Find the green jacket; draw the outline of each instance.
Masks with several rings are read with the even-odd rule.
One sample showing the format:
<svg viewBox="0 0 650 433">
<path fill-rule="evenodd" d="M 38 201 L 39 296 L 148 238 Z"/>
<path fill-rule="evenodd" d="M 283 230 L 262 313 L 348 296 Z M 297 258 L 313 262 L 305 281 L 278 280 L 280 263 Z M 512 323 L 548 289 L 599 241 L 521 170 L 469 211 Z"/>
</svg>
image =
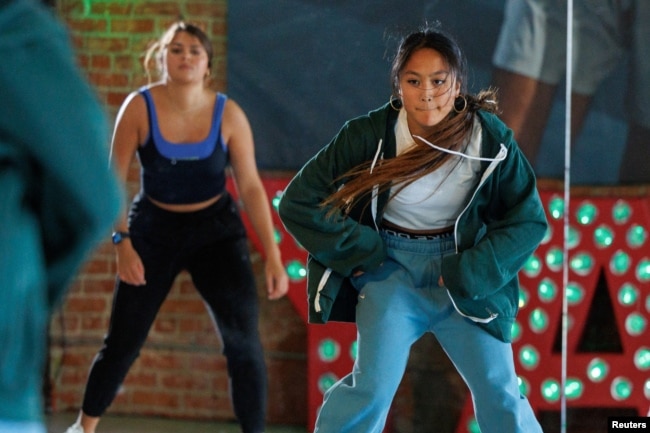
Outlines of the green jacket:
<svg viewBox="0 0 650 433">
<path fill-rule="evenodd" d="M 482 128 L 481 156 L 488 158 L 502 157 L 500 161 L 482 162 L 482 179 L 455 224 L 456 253 L 445 257 L 442 264 L 442 275 L 449 294 L 458 312 L 478 323 L 498 338 L 507 342 L 511 341 L 511 328 L 518 311 L 519 293 L 518 272 L 541 241 L 547 229 L 547 220 L 536 186 L 534 173 L 515 143 L 511 131 L 493 114 L 478 112 Z M 346 180 L 333 181 L 355 166 L 378 157 L 391 158 L 396 155 L 395 125 L 398 114 L 388 104 L 366 115 L 348 121 L 330 143 L 309 160 L 287 186 L 279 206 L 279 214 L 287 230 L 308 252 L 308 282 L 309 320 L 313 323 L 324 323 L 330 320 L 353 321 L 357 295 L 348 278 L 355 270 L 369 271 L 380 265 L 387 256 L 386 248 L 377 230 L 390 192 L 383 193 L 374 201 L 369 200 L 354 208 L 350 218 L 325 218 L 327 210 L 319 206 L 323 199 L 339 188 Z"/>
<path fill-rule="evenodd" d="M 118 181 L 108 166 L 109 129 L 105 113 L 96 96 L 78 69 L 66 29 L 55 20 L 52 11 L 31 0 L 0 1 L 0 102 L 3 108 L 0 120 L 0 420 L 23 422 L 40 422 L 43 416 L 42 385 L 50 314 L 61 299 L 83 260 L 102 237 L 108 238 L 111 224 L 117 216 L 122 196 Z"/>
</svg>

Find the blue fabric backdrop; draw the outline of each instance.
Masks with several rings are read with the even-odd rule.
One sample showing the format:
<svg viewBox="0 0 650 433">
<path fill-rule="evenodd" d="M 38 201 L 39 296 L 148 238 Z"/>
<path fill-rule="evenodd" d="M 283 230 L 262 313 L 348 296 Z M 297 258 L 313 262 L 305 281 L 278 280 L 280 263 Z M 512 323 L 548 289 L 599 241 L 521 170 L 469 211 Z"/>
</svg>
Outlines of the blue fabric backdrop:
<svg viewBox="0 0 650 433">
<path fill-rule="evenodd" d="M 228 95 L 242 105 L 249 116 L 256 139 L 257 158 L 261 170 L 296 170 L 332 138 L 345 120 L 363 114 L 387 101 L 390 95 L 389 68 L 399 37 L 427 22 L 438 21 L 457 38 L 464 49 L 470 65 L 469 89 L 475 91 L 490 84 L 492 55 L 503 16 L 504 0 L 457 0 L 453 1 L 395 0 L 236 0 L 229 3 L 228 32 Z M 615 181 L 625 135 L 624 125 L 620 118 L 620 101 L 612 96 L 623 92 L 613 90 L 610 81 L 608 91 L 598 95 L 583 135 L 574 150 L 572 181 L 578 183 L 611 183 Z M 560 91 L 542 147 L 536 169 L 539 176 L 562 178 L 564 167 L 564 92 Z"/>
</svg>

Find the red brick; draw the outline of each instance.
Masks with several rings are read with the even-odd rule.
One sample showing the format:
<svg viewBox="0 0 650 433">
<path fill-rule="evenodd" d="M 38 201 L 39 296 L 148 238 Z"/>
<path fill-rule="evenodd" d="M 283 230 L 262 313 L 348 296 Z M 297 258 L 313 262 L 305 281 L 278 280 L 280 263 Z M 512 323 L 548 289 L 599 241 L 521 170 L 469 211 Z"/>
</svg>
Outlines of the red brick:
<svg viewBox="0 0 650 433">
<path fill-rule="evenodd" d="M 128 37 L 111 37 L 106 35 L 102 36 L 98 35 L 86 35 L 81 41 L 83 50 L 92 53 L 111 53 L 109 52 L 123 53 L 130 49 L 130 41 Z"/>
<path fill-rule="evenodd" d="M 148 350 L 141 355 L 138 361 L 142 367 L 149 369 L 181 369 L 186 367 L 181 355 L 169 355 Z"/>
<path fill-rule="evenodd" d="M 167 2 L 162 1 L 158 2 L 140 2 L 135 5 L 134 15 L 139 16 L 147 16 L 156 15 L 170 17 L 177 17 L 183 15 L 183 8 L 181 4 L 179 4 L 184 2 L 166 1 Z"/>
<path fill-rule="evenodd" d="M 91 10 L 90 12 L 94 15 L 107 15 L 111 16 L 126 15 L 131 15 L 133 8 L 133 2 L 117 1 L 104 1 L 100 2 L 91 2 Z"/>
<path fill-rule="evenodd" d="M 155 321 L 153 328 L 156 333 L 170 334 L 176 334 L 178 330 L 178 325 L 177 320 L 169 317 L 159 318 Z"/>
<path fill-rule="evenodd" d="M 92 257 L 85 263 L 83 271 L 84 274 L 93 275 L 105 275 L 112 272 L 112 258 L 102 255 L 96 255 Z M 110 233 L 106 233 L 107 237 Z"/>
<path fill-rule="evenodd" d="M 109 322 L 107 316 L 103 314 L 98 316 L 91 316 L 86 314 L 81 316 L 81 325 L 84 330 L 86 336 L 94 335 L 99 337 L 103 336 L 108 328 L 108 324 Z"/>
<path fill-rule="evenodd" d="M 109 91 L 107 94 L 107 102 L 110 106 L 117 107 L 121 105 L 124 101 L 130 92 L 128 91 L 119 92 L 113 91 Z"/>
<path fill-rule="evenodd" d="M 129 83 L 129 78 L 127 74 L 121 73 L 117 73 L 96 71 L 92 71 L 87 74 L 91 83 L 97 86 L 118 87 L 128 87 Z"/>
<path fill-rule="evenodd" d="M 224 371 L 226 367 L 226 358 L 220 355 L 214 356 L 199 356 L 193 357 L 189 362 L 190 368 L 194 371 L 198 370 L 206 372 L 211 372 Z"/>
<path fill-rule="evenodd" d="M 184 401 L 186 406 L 196 409 L 202 408 L 203 409 L 207 409 L 225 412 L 231 412 L 231 403 L 221 398 L 217 398 L 213 395 L 207 395 L 203 396 L 192 393 L 184 395 Z"/>
<path fill-rule="evenodd" d="M 112 65 L 111 64 L 111 57 L 107 55 L 103 54 L 95 55 L 90 57 L 90 63 L 89 68 L 96 69 L 110 69 Z"/>
<path fill-rule="evenodd" d="M 206 310 L 203 301 L 199 298 L 193 300 L 191 299 L 175 300 L 168 298 L 164 303 L 160 311 L 162 313 L 172 312 L 176 313 L 197 314 L 206 314 Z"/>
<path fill-rule="evenodd" d="M 134 387 L 139 387 L 152 388 L 156 387 L 159 383 L 158 379 L 158 375 L 156 371 L 149 370 L 148 372 L 138 371 L 130 371 L 125 379 L 124 384 L 125 388 Z"/>
<path fill-rule="evenodd" d="M 191 17 L 195 16 L 202 17 L 209 17 L 214 20 L 225 19 L 226 11 L 225 2 L 214 1 L 210 1 L 204 2 L 195 1 L 193 2 L 188 2 L 186 6 L 187 15 Z"/>
<path fill-rule="evenodd" d="M 121 18 L 111 19 L 111 33 L 145 33 L 150 34 L 154 32 L 155 28 L 155 24 L 152 19 L 144 18 L 138 18 L 134 19 L 128 18 L 121 19 Z"/>
<path fill-rule="evenodd" d="M 74 32 L 79 33 L 106 33 L 108 27 L 108 23 L 106 19 L 95 17 L 97 18 L 86 18 L 76 19 L 68 21 L 68 25 L 70 29 Z"/>
<path fill-rule="evenodd" d="M 155 391 L 134 391 L 132 395 L 132 400 L 134 404 L 150 405 L 154 405 L 159 408 L 178 408 L 180 400 L 179 396 L 172 393 L 165 392 L 161 390 L 157 390 Z"/>
<path fill-rule="evenodd" d="M 162 386 L 170 390 L 174 389 L 186 391 L 188 390 L 195 391 L 205 391 L 210 389 L 209 382 L 205 380 L 205 375 L 197 371 L 195 374 L 163 374 L 160 381 Z"/>
<path fill-rule="evenodd" d="M 106 273 L 105 271 L 100 275 L 92 275 L 82 280 L 83 292 L 89 294 L 103 294 L 112 297 L 115 285 L 115 275 L 114 262 L 112 262 L 108 265 Z"/>
<path fill-rule="evenodd" d="M 67 303 L 67 310 L 71 312 L 80 312 L 84 313 L 95 312 L 100 312 L 105 311 L 107 307 L 107 303 L 105 299 L 97 298 L 86 297 L 82 298 L 78 297 L 70 297 Z"/>
<path fill-rule="evenodd" d="M 205 326 L 204 321 L 193 317 L 191 318 L 184 317 L 184 318 L 179 319 L 178 328 L 180 333 L 186 334 L 199 333 L 205 330 Z"/>
</svg>

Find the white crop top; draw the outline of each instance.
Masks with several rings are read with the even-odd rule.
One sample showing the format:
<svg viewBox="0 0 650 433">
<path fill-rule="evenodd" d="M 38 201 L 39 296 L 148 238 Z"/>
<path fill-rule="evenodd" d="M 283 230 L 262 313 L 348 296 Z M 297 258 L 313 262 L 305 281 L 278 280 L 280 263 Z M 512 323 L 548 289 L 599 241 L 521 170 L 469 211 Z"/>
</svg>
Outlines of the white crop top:
<svg viewBox="0 0 650 433">
<path fill-rule="evenodd" d="M 457 155 L 453 155 L 441 168 L 415 181 L 395 195 L 391 195 L 383 217 L 388 221 L 403 228 L 413 230 L 432 230 L 450 227 L 454 225 L 456 219 L 466 204 L 468 197 L 473 191 L 477 184 L 480 176 L 480 160 Z M 395 129 L 398 156 L 416 143 L 408 128 L 406 113 L 402 108 Z M 464 154 L 471 157 L 480 157 L 482 128 L 479 120 L 475 119 L 473 128 Z M 392 191 L 399 191 L 400 185 L 392 185 Z"/>
</svg>

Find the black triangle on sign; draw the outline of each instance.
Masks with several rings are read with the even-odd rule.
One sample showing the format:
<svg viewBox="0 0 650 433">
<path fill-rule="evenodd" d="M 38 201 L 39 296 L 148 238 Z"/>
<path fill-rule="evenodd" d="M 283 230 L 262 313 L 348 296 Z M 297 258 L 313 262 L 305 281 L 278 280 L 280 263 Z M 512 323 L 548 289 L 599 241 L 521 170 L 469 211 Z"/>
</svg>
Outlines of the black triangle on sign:
<svg viewBox="0 0 650 433">
<path fill-rule="evenodd" d="M 577 353 L 623 353 L 623 349 L 617 324 L 609 289 L 605 275 L 605 270 L 601 268 L 590 307 L 584 324 L 573 324 L 582 328 L 582 334 L 580 337 L 577 348 Z M 553 347 L 553 353 L 561 353 L 562 339 L 562 318 L 560 315 Z"/>
</svg>

